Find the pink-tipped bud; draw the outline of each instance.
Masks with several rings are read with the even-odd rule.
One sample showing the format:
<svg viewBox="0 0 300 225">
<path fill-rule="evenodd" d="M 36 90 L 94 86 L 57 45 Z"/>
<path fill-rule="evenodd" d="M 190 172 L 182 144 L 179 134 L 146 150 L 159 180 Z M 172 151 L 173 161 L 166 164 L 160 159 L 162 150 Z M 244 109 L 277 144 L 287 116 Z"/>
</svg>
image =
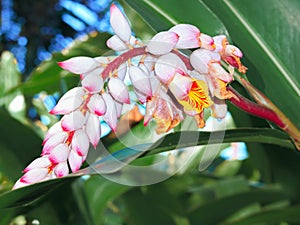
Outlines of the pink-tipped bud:
<svg viewBox="0 0 300 225">
<path fill-rule="evenodd" d="M 52 150 L 49 156 L 49 160 L 54 164 L 57 164 L 66 161 L 68 159 L 69 153 L 70 152 L 69 148 L 67 144 L 59 144 Z"/>
<path fill-rule="evenodd" d="M 61 125 L 61 121 L 56 122 L 51 128 L 50 126 L 49 130 L 47 132 L 47 133 L 43 141 L 43 145 L 47 142 L 49 138 L 56 134 L 56 133 L 61 132 L 63 131 Z"/>
<path fill-rule="evenodd" d="M 134 66 L 130 66 L 129 71 L 129 75 L 132 83 L 135 89 L 148 97 L 152 97 L 152 90 L 150 81 L 149 77 L 141 68 Z"/>
<path fill-rule="evenodd" d="M 161 55 L 166 54 L 172 51 L 172 50 L 176 45 L 178 42 L 179 36 L 174 32 L 168 31 L 164 31 L 156 34 L 150 41 L 147 46 L 147 48 L 146 50 L 152 54 L 157 55 Z"/>
<path fill-rule="evenodd" d="M 82 128 L 86 121 L 86 119 L 84 115 L 83 115 L 81 111 L 75 111 L 71 113 L 64 116 L 61 121 L 62 129 L 67 132 L 76 130 Z"/>
<path fill-rule="evenodd" d="M 206 49 L 212 51 L 216 49 L 216 46 L 215 46 L 213 38 L 210 36 L 205 34 L 201 34 L 200 37 L 201 44 L 201 48 Z"/>
<path fill-rule="evenodd" d="M 109 91 L 111 95 L 112 95 L 114 99 L 122 103 L 125 103 L 130 104 L 129 92 L 128 91 L 127 87 L 121 79 L 115 77 L 111 77 L 108 83 L 108 85 Z"/>
<path fill-rule="evenodd" d="M 107 109 L 105 115 L 103 117 L 104 121 L 110 126 L 113 131 L 116 131 L 117 123 L 117 112 L 115 103 L 113 99 L 109 94 L 105 93 L 103 93 L 102 96 L 104 100 L 107 107 Z"/>
<path fill-rule="evenodd" d="M 78 155 L 81 156 L 87 155 L 89 148 L 89 139 L 86 133 L 81 129 L 80 129 L 76 131 L 75 132 L 72 139 L 72 149 L 77 152 Z"/>
<path fill-rule="evenodd" d="M 183 61 L 176 55 L 172 53 L 169 53 L 162 56 L 160 56 L 155 64 L 155 73 L 159 79 L 160 80 L 164 83 L 166 84 L 173 79 L 174 75 L 177 73 L 186 74 L 187 69 Z"/>
<path fill-rule="evenodd" d="M 101 71 L 102 70 L 95 70 L 87 74 L 86 74 L 82 80 L 82 86 L 90 93 L 99 93 L 103 88 L 103 80 L 101 76 L 100 77 Z"/>
<path fill-rule="evenodd" d="M 69 174 L 69 170 L 67 162 L 66 161 L 61 163 L 59 163 L 56 167 L 55 165 L 54 172 L 54 173 L 58 178 L 61 177 L 67 176 Z"/>
<path fill-rule="evenodd" d="M 40 157 L 36 159 L 29 164 L 29 165 L 22 171 L 26 173 L 27 172 L 30 170 L 38 168 L 48 168 L 51 164 L 50 159 L 49 161 L 48 157 Z"/>
<path fill-rule="evenodd" d="M 129 22 L 125 16 L 115 4 L 112 4 L 110 8 L 110 22 L 111 26 L 115 33 L 120 39 L 126 43 L 129 43 L 131 35 L 131 30 Z"/>
<path fill-rule="evenodd" d="M 200 30 L 196 27 L 192 25 L 188 24 L 180 24 L 176 25 L 169 30 L 178 34 L 179 38 L 178 42 L 175 47 L 180 49 L 184 49 L 199 48 L 200 46 L 200 39 L 199 41 L 200 35 Z"/>
<path fill-rule="evenodd" d="M 107 110 L 106 105 L 101 95 L 97 94 L 95 94 L 91 96 L 89 101 L 87 105 L 89 111 L 99 116 L 101 116 L 105 114 L 106 110 Z"/>
<path fill-rule="evenodd" d="M 89 72 L 95 69 L 98 65 L 93 58 L 89 57 L 81 56 L 77 56 L 79 57 L 74 57 L 64 61 L 60 62 L 58 62 L 58 65 L 62 68 L 76 74 L 80 74 Z"/>
<path fill-rule="evenodd" d="M 25 184 L 30 184 L 38 182 L 44 179 L 48 174 L 48 169 L 46 168 L 36 168 L 31 170 L 30 170 L 23 175 L 20 179 L 20 182 L 27 183 Z"/>
<path fill-rule="evenodd" d="M 62 131 L 63 132 L 59 132 L 49 138 L 49 140 L 44 144 L 42 152 L 42 155 L 46 155 L 50 154 L 53 148 L 59 144 L 63 143 L 67 138 L 68 134 L 67 133 Z"/>
<path fill-rule="evenodd" d="M 69 155 L 68 160 L 70 167 L 70 168 L 72 172 L 75 172 L 79 170 L 81 166 L 83 161 L 82 159 L 83 157 L 78 155 L 77 152 L 71 150 Z"/>
<path fill-rule="evenodd" d="M 128 49 L 127 45 L 116 35 L 113 36 L 106 41 L 107 46 L 111 49 L 115 51 L 123 51 Z"/>
<path fill-rule="evenodd" d="M 89 138 L 89 140 L 94 147 L 95 149 L 100 139 L 101 135 L 101 130 L 99 118 L 95 114 L 91 113 L 88 118 L 86 123 L 85 130 L 85 131 Z"/>
<path fill-rule="evenodd" d="M 66 114 L 70 113 L 75 110 L 79 108 L 83 102 L 83 98 L 81 97 L 72 97 L 68 98 L 60 99 L 57 104 L 49 113 L 52 114 Z"/>
</svg>

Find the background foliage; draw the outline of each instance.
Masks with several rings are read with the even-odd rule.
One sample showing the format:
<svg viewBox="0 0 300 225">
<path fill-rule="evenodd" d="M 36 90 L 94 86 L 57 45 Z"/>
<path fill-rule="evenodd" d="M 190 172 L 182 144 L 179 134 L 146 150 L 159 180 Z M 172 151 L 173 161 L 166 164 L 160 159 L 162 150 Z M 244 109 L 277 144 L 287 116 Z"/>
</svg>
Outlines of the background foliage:
<svg viewBox="0 0 300 225">
<path fill-rule="evenodd" d="M 86 176 L 74 176 L 38 184 L 15 191 L 8 191 L 21 174 L 22 169 L 34 158 L 40 154 L 42 138 L 47 126 L 41 122 L 45 115 L 51 124 L 58 119 L 48 115 L 45 101 L 49 97 L 47 94 L 61 93 L 78 84 L 78 77 L 64 72 L 55 63 L 76 55 L 96 56 L 106 52 L 105 42 L 109 36 L 107 33 L 99 33 L 99 29 L 86 36 L 79 38 L 66 50 L 54 53 L 50 59 L 44 61 L 31 71 L 25 81 L 19 70 L 14 55 L 7 51 L 2 51 L 0 70 L 0 114 L 1 118 L 0 141 L 0 194 L 0 224 L 34 224 L 38 221 L 42 224 L 184 224 L 239 224 L 300 224 L 300 197 L 298 193 L 300 185 L 298 172 L 300 168 L 299 157 L 293 150 L 293 146 L 288 136 L 265 121 L 248 115 L 231 105 L 229 106 L 234 122 L 230 125 L 240 129 L 226 132 L 225 142 L 242 141 L 247 143 L 249 157 L 244 160 L 228 160 L 218 157 L 206 171 L 199 173 L 198 166 L 201 156 L 201 151 L 186 167 L 171 178 L 161 183 L 140 187 L 132 187 L 114 183 L 98 175 L 92 175 L 88 169 L 81 172 Z M 300 2 L 296 0 L 269 0 L 261 1 L 255 0 L 244 2 L 236 0 L 190 0 L 186 1 L 166 0 L 128 0 L 121 3 L 131 21 L 135 33 L 144 39 L 157 31 L 169 29 L 174 23 L 190 23 L 199 27 L 202 32 L 212 35 L 223 34 L 229 35 L 231 41 L 242 49 L 245 55 L 243 61 L 249 69 L 247 73 L 248 79 L 267 96 L 300 128 L 299 76 L 297 72 L 300 32 L 297 25 L 300 20 Z M 159 154 L 163 151 L 168 152 L 176 147 L 179 135 L 187 135 L 182 132 L 174 135 L 168 135 L 164 142 L 152 149 L 149 154 L 132 162 L 137 165 L 149 165 L 162 158 L 170 160 L 164 167 L 153 171 L 153 173 L 168 173 L 181 164 L 183 156 L 179 154 Z M 102 139 L 107 148 L 115 152 L 117 158 L 130 162 L 139 155 L 127 149 L 110 135 Z M 49 18 L 55 18 L 54 0 L 47 9 L 47 14 L 51 16 L 39 21 L 38 26 L 29 18 L 27 29 L 41 26 L 64 27 L 58 18 L 48 25 Z M 133 132 L 124 136 L 129 140 L 134 135 L 149 136 L 149 131 L 138 125 L 133 128 Z M 206 144 L 210 133 L 206 136 L 201 131 L 198 145 Z M 98 167 L 109 167 L 110 160 L 98 161 Z M 20 15 L 26 17 L 31 11 L 27 8 L 21 7 Z M 35 108 L 38 116 L 30 117 L 29 108 Z M 233 86 L 246 95 L 238 82 L 233 82 Z M 33 0 L 31 10 L 42 6 Z M 70 36 L 74 36 L 76 32 L 68 27 Z M 99 11 L 97 14 L 101 19 L 106 12 Z M 17 8 L 26 1 L 16 1 Z M 28 36 L 28 40 L 37 41 L 33 36 Z M 87 7 L 90 1 L 82 1 Z M 188 148 L 182 151 L 188 155 Z M 184 147 L 191 144 L 187 140 Z M 87 25 L 85 31 L 91 31 Z M 72 10 L 63 9 L 73 14 Z M 8 44 L 2 41 L 1 46 Z M 17 109 L 11 105 L 19 105 Z M 172 143 L 171 147 L 164 143 Z M 35 61 L 29 57 L 29 62 Z"/>
</svg>

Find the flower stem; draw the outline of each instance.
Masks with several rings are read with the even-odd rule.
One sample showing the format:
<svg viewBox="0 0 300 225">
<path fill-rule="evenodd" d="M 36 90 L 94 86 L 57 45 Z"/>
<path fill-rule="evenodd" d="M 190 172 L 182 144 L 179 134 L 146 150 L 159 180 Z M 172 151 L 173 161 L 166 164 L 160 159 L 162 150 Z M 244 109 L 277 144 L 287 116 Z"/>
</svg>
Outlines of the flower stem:
<svg viewBox="0 0 300 225">
<path fill-rule="evenodd" d="M 234 89 L 230 86 L 228 86 L 227 89 L 228 90 L 234 94 L 234 97 L 227 99 L 234 105 L 248 113 L 256 116 L 270 121 L 274 123 L 278 126 L 283 130 L 288 133 L 293 140 L 296 148 L 299 152 L 300 150 L 300 132 L 288 118 L 278 109 L 275 111 L 271 109 L 266 106 L 255 103 L 246 98 L 241 95 Z"/>
<path fill-rule="evenodd" d="M 131 49 L 126 52 L 125 52 L 108 64 L 101 74 L 104 80 L 108 77 L 110 73 L 117 69 L 120 65 L 124 63 L 128 60 L 134 57 L 141 55 L 147 54 L 146 50 L 144 49 L 147 47 L 142 47 L 138 48 L 135 48 Z"/>
</svg>

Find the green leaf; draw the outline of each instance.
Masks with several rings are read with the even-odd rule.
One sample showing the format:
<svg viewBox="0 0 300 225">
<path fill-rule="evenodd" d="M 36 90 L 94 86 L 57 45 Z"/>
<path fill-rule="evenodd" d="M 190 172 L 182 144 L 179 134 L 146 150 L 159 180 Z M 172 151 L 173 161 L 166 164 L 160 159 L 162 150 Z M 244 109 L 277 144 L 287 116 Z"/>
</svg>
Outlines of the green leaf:
<svg viewBox="0 0 300 225">
<path fill-rule="evenodd" d="M 77 202 L 80 207 L 81 211 L 85 218 L 87 224 L 101 224 L 105 221 L 105 217 L 104 213 L 108 203 L 111 203 L 114 199 L 122 194 L 130 188 L 129 186 L 125 186 L 111 181 L 102 177 L 100 176 L 93 176 L 86 179 L 81 179 L 76 181 L 73 185 L 73 189 Z"/>
<path fill-rule="evenodd" d="M 276 0 L 270 0 L 262 1 L 256 0 L 244 2 L 237 0 L 215 0 L 217 1 L 203 0 L 217 16 L 222 20 L 230 34 L 235 44 L 241 48 L 245 55 L 255 67 L 258 73 L 250 68 L 248 72 L 248 79 L 269 98 L 300 128 L 300 119 L 299 115 L 300 103 L 299 99 L 300 91 L 300 80 L 298 68 L 300 46 L 296 44 L 300 42 L 300 31 L 296 22 L 299 18 L 300 2 L 297 0 L 288 0 L 284 1 Z"/>
<path fill-rule="evenodd" d="M 191 212 L 189 216 L 191 218 L 192 224 L 201 224 L 212 225 L 217 224 L 221 222 L 230 216 L 234 213 L 243 208 L 254 203 L 266 204 L 286 199 L 286 194 L 282 190 L 262 189 L 260 190 L 252 190 L 248 191 L 238 194 L 232 195 L 215 200 L 204 204 Z"/>
<path fill-rule="evenodd" d="M 126 0 L 124 1 L 140 14 L 151 27 L 156 31 L 168 30 L 174 25 L 180 23 L 189 23 L 195 25 L 200 28 L 201 32 L 207 33 L 211 35 L 223 34 L 227 34 L 226 29 L 222 23 L 208 8 L 201 0 L 178 1 L 176 0 L 163 0 L 165 1 L 157 0 Z"/>
<path fill-rule="evenodd" d="M 11 52 L 5 51 L 1 54 L 0 71 L 0 106 L 4 105 L 8 108 L 8 105 L 15 96 L 17 95 L 18 91 L 10 92 L 11 89 L 16 87 L 20 82 L 21 76 L 19 70 L 18 71 L 16 60 L 14 56 Z"/>
<path fill-rule="evenodd" d="M 32 203 L 46 194 L 68 181 L 70 181 L 74 180 L 75 176 L 70 176 L 58 179 L 54 179 L 39 183 L 38 183 L 21 188 L 11 191 L 4 193 L 0 196 L 0 209 L 10 208 L 14 207 L 18 207 L 28 205 Z"/>
<path fill-rule="evenodd" d="M 39 155 L 41 147 L 41 140 L 31 128 L 24 125 L 14 119 L 5 111 L 0 109 L 1 124 L 0 133 L 0 147 L 1 151 L 0 158 L 0 169 L 7 176 L 11 179 L 17 179 L 21 174 L 21 172 L 28 163 L 35 157 Z"/>
<path fill-rule="evenodd" d="M 292 206 L 294 207 L 290 207 L 283 209 L 275 210 L 263 211 L 236 222 L 230 223 L 227 224 L 230 225 L 245 225 L 268 224 L 280 224 L 281 222 L 285 222 L 293 224 L 298 224 L 300 223 L 300 219 L 299 215 L 300 211 L 300 206 Z"/>
<path fill-rule="evenodd" d="M 172 133 L 165 136 L 152 145 L 149 149 L 149 154 L 155 154 L 173 149 L 188 147 L 199 145 L 213 144 L 218 143 L 243 142 L 255 142 L 278 145 L 287 148 L 291 149 L 295 149 L 295 148 L 291 140 L 287 134 L 278 130 L 267 128 L 240 128 L 223 131 L 208 132 L 196 131 L 185 131 Z"/>
<path fill-rule="evenodd" d="M 29 77 L 21 86 L 22 89 L 25 95 L 33 95 L 42 91 L 46 91 L 50 94 L 60 90 L 64 92 L 68 89 L 72 87 L 77 86 L 79 82 L 79 75 L 75 75 L 62 70 L 57 64 L 57 62 L 62 61 L 75 56 L 85 56 L 94 57 L 102 55 L 109 50 L 105 44 L 110 35 L 106 33 L 91 33 L 91 34 L 81 39 L 78 39 L 73 42 L 70 47 L 64 50 L 60 53 L 54 53 L 51 59 L 45 61 L 40 65 L 31 73 Z"/>
</svg>

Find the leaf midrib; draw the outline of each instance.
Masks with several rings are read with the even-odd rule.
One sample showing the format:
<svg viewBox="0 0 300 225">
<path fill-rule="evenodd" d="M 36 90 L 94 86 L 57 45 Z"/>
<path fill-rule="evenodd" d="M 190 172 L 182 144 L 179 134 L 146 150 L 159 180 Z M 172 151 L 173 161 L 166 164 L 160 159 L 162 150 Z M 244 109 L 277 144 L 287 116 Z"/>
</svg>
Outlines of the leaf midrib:
<svg viewBox="0 0 300 225">
<path fill-rule="evenodd" d="M 296 81 L 292 78 L 290 74 L 286 68 L 282 63 L 276 56 L 276 54 L 274 54 L 269 46 L 269 45 L 259 38 L 258 34 L 252 26 L 248 23 L 246 21 L 242 15 L 239 11 L 233 4 L 228 1 L 230 0 L 223 0 L 225 5 L 229 8 L 234 15 L 240 22 L 249 33 L 255 40 L 257 43 L 263 50 L 276 67 L 281 73 L 296 93 L 300 96 L 300 89 Z"/>
</svg>

